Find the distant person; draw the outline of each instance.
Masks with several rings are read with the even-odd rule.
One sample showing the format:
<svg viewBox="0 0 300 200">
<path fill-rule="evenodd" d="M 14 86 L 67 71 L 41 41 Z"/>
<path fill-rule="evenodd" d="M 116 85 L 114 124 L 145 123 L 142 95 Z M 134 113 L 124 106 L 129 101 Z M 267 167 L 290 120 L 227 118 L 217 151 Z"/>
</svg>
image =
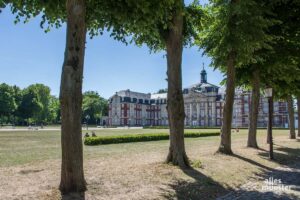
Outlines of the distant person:
<svg viewBox="0 0 300 200">
<path fill-rule="evenodd" d="M 96 137 L 96 135 L 94 131 L 92 131 L 92 137 Z"/>
<path fill-rule="evenodd" d="M 88 133 L 89 132 L 86 132 L 84 137 L 90 137 Z"/>
</svg>

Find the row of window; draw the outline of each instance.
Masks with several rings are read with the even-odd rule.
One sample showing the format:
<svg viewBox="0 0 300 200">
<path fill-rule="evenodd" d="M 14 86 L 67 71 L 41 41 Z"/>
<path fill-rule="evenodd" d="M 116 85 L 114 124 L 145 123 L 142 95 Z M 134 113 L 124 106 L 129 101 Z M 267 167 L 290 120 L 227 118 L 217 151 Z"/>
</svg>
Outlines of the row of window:
<svg viewBox="0 0 300 200">
<path fill-rule="evenodd" d="M 128 97 L 120 97 L 120 101 L 122 102 L 131 103 L 146 104 L 166 104 L 167 102 L 167 100 L 165 99 L 140 99 Z"/>
</svg>

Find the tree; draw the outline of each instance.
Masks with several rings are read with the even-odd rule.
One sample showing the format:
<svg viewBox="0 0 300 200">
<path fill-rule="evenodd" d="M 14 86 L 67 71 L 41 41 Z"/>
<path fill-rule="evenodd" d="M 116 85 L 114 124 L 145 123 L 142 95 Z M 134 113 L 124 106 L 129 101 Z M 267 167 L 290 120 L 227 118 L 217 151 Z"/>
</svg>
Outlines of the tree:
<svg viewBox="0 0 300 200">
<path fill-rule="evenodd" d="M 66 41 L 65 54 L 62 71 L 61 80 L 60 97 L 62 129 L 61 139 L 62 151 L 62 163 L 60 189 L 63 193 L 86 191 L 86 184 L 84 179 L 83 166 L 82 138 L 81 127 L 81 121 L 82 89 L 82 83 L 86 35 L 87 27 L 86 22 L 91 23 L 94 12 L 90 12 L 86 15 L 87 6 L 88 4 L 88 10 L 93 11 L 99 3 L 97 2 L 91 2 L 86 5 L 84 0 L 69 0 L 57 2 L 58 1 L 38 1 L 36 0 L 28 1 L 13 0 L 9 2 L 12 8 L 12 12 L 16 14 L 16 21 L 18 22 L 23 17 L 25 22 L 31 18 L 42 14 L 41 28 L 47 23 L 50 26 L 44 31 L 48 32 L 50 27 L 60 27 L 63 22 L 66 22 L 67 26 L 67 37 Z"/>
<path fill-rule="evenodd" d="M 130 42 L 133 42 L 139 46 L 145 44 L 154 52 L 162 50 L 167 51 L 167 65 L 168 97 L 167 107 L 169 119 L 170 133 L 170 144 L 169 153 L 167 157 L 167 161 L 179 166 L 184 167 L 189 165 L 185 151 L 183 134 L 184 130 L 184 116 L 182 89 L 181 70 L 182 50 L 184 45 L 192 44 L 194 36 L 196 36 L 196 32 L 201 28 L 200 18 L 202 15 L 201 7 L 195 3 L 185 7 L 183 0 L 175 0 L 161 1 L 155 0 L 151 1 L 145 0 L 133 2 L 119 1 L 110 1 L 109 3 L 102 5 L 105 10 L 104 12 L 110 19 L 107 27 L 113 27 L 115 38 L 126 43 L 127 35 L 130 35 Z M 99 26 L 96 23 L 94 30 L 99 30 Z M 101 23 L 103 20 L 99 16 L 97 22 Z M 110 12 L 111 8 L 114 12 Z M 98 13 L 102 16 L 104 14 Z"/>
<path fill-rule="evenodd" d="M 164 42 L 166 43 L 167 61 L 167 72 L 168 82 L 167 105 L 168 117 L 170 128 L 170 142 L 169 153 L 167 157 L 167 161 L 182 167 L 189 166 L 189 162 L 185 151 L 184 140 L 184 118 L 185 118 L 183 97 L 182 90 L 182 78 L 181 65 L 182 61 L 183 41 L 183 12 L 184 6 L 183 2 L 179 0 L 174 6 L 173 14 L 171 22 L 172 24 L 166 33 L 162 34 L 164 37 Z"/>
<path fill-rule="evenodd" d="M 107 100 L 101 97 L 100 96 L 97 92 L 92 91 L 88 91 L 83 94 L 83 102 L 82 106 L 83 114 L 82 118 L 84 119 L 85 116 L 89 115 L 90 117 L 90 122 L 95 123 L 96 125 L 97 120 L 101 118 L 103 116 L 107 114 L 108 104 Z"/>
<path fill-rule="evenodd" d="M 17 106 L 14 93 L 14 88 L 4 83 L 3 83 L 1 84 L 0 85 L 0 116 L 1 122 L 3 122 L 2 118 L 6 117 L 7 120 L 15 111 L 17 107 Z"/>
<path fill-rule="evenodd" d="M 259 69 L 256 69 L 253 73 L 251 81 L 252 82 L 251 103 L 250 111 L 249 124 L 248 137 L 247 146 L 249 147 L 258 148 L 256 136 L 257 126 L 258 115 L 260 96 L 260 74 Z"/>
<path fill-rule="evenodd" d="M 163 93 L 167 93 L 168 89 L 167 91 L 167 87 L 166 89 L 159 89 L 157 93 L 159 94 Z"/>
<path fill-rule="evenodd" d="M 29 90 L 33 92 L 35 94 L 36 98 L 36 99 L 40 105 L 40 110 L 36 112 L 34 112 L 33 120 L 36 122 L 41 123 L 46 123 L 49 113 L 49 101 L 51 96 L 50 93 L 50 89 L 49 87 L 42 84 L 34 84 L 29 86 L 28 86 L 27 90 Z"/>
<path fill-rule="evenodd" d="M 298 123 L 298 132 L 297 136 L 300 137 L 300 96 L 298 96 L 297 99 L 297 109 Z"/>
<path fill-rule="evenodd" d="M 34 89 L 36 88 L 32 85 L 24 89 L 22 93 L 22 99 L 17 111 L 20 115 L 20 117 L 27 121 L 27 124 L 29 124 L 34 121 L 36 122 L 37 119 L 41 112 L 42 112 L 43 106 L 39 98 L 39 95 L 37 90 Z"/>
<path fill-rule="evenodd" d="M 81 192 L 86 190 L 86 185 L 84 177 L 83 164 L 81 121 L 82 107 L 82 85 L 86 35 L 86 6 L 84 0 L 67 0 L 66 2 L 67 28 L 65 54 L 63 65 L 61 83 L 60 96 L 62 131 L 61 139 L 62 147 L 62 158 L 60 190 L 66 193 L 73 191 Z"/>
<path fill-rule="evenodd" d="M 189 166 L 189 161 L 185 151 L 184 138 L 184 118 L 185 118 L 183 97 L 182 90 L 182 76 L 181 67 L 183 46 L 190 44 L 192 44 L 194 39 L 201 28 L 200 18 L 203 14 L 201 6 L 196 2 L 188 6 L 185 6 L 183 0 L 177 0 L 173 1 L 163 1 L 164 5 L 150 11 L 155 11 L 154 16 L 146 26 L 141 19 L 142 24 L 137 29 L 130 27 L 128 29 L 133 35 L 134 42 L 139 45 L 145 44 L 153 51 L 165 50 L 167 59 L 167 79 L 168 83 L 167 94 L 167 108 L 170 131 L 170 141 L 169 152 L 166 161 L 175 165 L 179 165 L 181 167 L 185 167 Z M 153 2 L 153 7 L 156 7 Z M 138 21 L 135 17 L 135 21 Z"/>
<path fill-rule="evenodd" d="M 20 117 L 20 113 L 17 111 L 19 111 L 18 109 L 22 101 L 22 91 L 18 86 L 14 85 L 13 88 L 14 99 L 16 104 L 16 108 L 12 115 L 13 115 L 13 123 L 15 124 L 19 124 L 21 121 L 21 124 L 24 120 Z"/>
<path fill-rule="evenodd" d="M 223 120 L 221 134 L 221 140 L 218 152 L 228 154 L 232 154 L 231 145 L 231 133 L 232 115 L 236 81 L 236 69 L 256 62 L 254 55 L 254 53 L 260 49 L 269 47 L 269 40 L 266 31 L 270 24 L 270 20 L 263 18 L 266 6 L 260 1 L 251 0 L 249 1 L 244 1 L 234 0 L 228 1 L 216 0 L 211 2 L 211 6 L 207 8 L 208 17 L 203 22 L 204 26 L 204 30 L 201 34 L 197 42 L 200 47 L 204 48 L 204 52 L 213 59 L 212 65 L 226 74 L 226 92 L 225 103 L 223 113 Z"/>
<path fill-rule="evenodd" d="M 290 124 L 290 138 L 294 138 L 295 130 L 294 132 L 293 108 L 292 97 L 293 95 L 298 96 L 300 92 L 299 88 L 300 84 L 299 52 L 300 48 L 299 38 L 300 24 L 300 19 L 298 14 L 296 14 L 300 12 L 300 1 L 284 0 L 286 1 L 276 1 L 272 4 L 273 18 L 280 22 L 271 27 L 270 30 L 272 33 L 278 36 L 276 42 L 273 46 L 273 51 L 269 55 L 266 64 L 269 70 L 265 73 L 264 72 L 265 77 L 263 79 L 266 85 L 270 85 L 274 88 L 275 92 L 275 97 L 278 99 L 285 99 L 288 101 L 288 105 Z M 289 10 L 289 12 L 285 11 Z"/>
<path fill-rule="evenodd" d="M 57 124 L 60 120 L 60 110 L 59 99 L 54 96 L 50 96 L 49 101 L 48 109 L 47 122 L 50 123 Z"/>
<path fill-rule="evenodd" d="M 287 98 L 288 110 L 289 121 L 290 135 L 290 139 L 296 139 L 295 129 L 295 125 L 294 112 L 293 98 L 290 94 Z"/>
</svg>

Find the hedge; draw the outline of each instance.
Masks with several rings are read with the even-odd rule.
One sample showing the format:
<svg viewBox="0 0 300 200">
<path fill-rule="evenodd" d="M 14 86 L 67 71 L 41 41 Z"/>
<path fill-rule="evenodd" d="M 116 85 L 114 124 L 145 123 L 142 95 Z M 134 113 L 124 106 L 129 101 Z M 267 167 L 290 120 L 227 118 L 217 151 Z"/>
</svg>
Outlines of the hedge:
<svg viewBox="0 0 300 200">
<path fill-rule="evenodd" d="M 130 135 L 110 136 L 103 136 L 89 137 L 85 137 L 84 142 L 85 145 L 93 145 L 114 144 L 121 143 L 140 142 L 149 141 L 168 140 L 169 138 L 169 134 L 167 133 L 157 133 L 153 134 L 140 134 Z M 191 133 L 186 133 L 185 132 L 184 137 L 189 138 L 203 137 L 210 136 L 217 136 L 221 133 L 217 132 L 193 132 Z"/>
<path fill-rule="evenodd" d="M 221 129 L 221 126 L 208 127 L 202 126 L 185 126 L 185 129 Z M 143 129 L 169 129 L 169 126 L 144 126 Z M 281 127 L 274 127 L 271 129 L 276 130 L 289 130 L 289 128 Z M 259 127 L 256 129 L 260 130 L 264 130 L 268 128 L 266 127 Z M 248 127 L 237 127 L 240 129 L 248 129 Z M 235 129 L 234 125 L 233 127 L 232 125 L 232 130 Z"/>
</svg>

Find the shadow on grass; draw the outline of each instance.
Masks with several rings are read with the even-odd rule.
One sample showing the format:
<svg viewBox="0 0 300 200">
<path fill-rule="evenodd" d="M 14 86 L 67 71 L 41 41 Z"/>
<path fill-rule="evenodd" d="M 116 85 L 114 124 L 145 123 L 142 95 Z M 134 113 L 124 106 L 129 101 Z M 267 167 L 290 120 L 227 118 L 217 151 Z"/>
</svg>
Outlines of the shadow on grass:
<svg viewBox="0 0 300 200">
<path fill-rule="evenodd" d="M 273 162 L 275 162 L 279 164 L 288 166 L 293 165 L 294 165 L 295 162 L 299 162 L 300 160 L 300 149 L 291 148 L 279 145 L 275 145 L 274 152 L 274 158 Z M 268 159 L 269 153 L 267 152 L 260 152 L 258 155 L 266 159 Z"/>
<path fill-rule="evenodd" d="M 85 193 L 83 192 L 79 193 L 73 193 L 65 194 L 61 194 L 61 200 L 85 200 Z"/>
<path fill-rule="evenodd" d="M 197 170 L 193 168 L 182 168 L 182 171 L 188 176 L 194 180 L 187 181 L 189 180 L 179 180 L 173 183 L 167 185 L 174 192 L 166 191 L 163 192 L 163 197 L 166 199 L 170 199 L 187 200 L 185 199 L 193 200 L 197 200 L 206 199 L 204 200 L 215 199 L 219 196 L 227 193 L 231 190 L 225 188 L 220 184 L 209 177 L 203 174 Z"/>
<path fill-rule="evenodd" d="M 192 168 L 182 169 L 183 173 L 193 179 L 191 180 L 179 180 L 168 185 L 169 191 L 163 193 L 163 197 L 167 199 L 176 199 L 180 200 L 187 199 L 193 200 L 204 199 L 230 200 L 233 199 L 256 199 L 254 200 L 263 199 L 288 200 L 293 200 L 300 199 L 300 161 L 299 157 L 300 153 L 300 149 L 296 149 L 284 147 L 277 147 L 274 152 L 275 160 L 271 162 L 277 162 L 286 166 L 274 169 L 248 158 L 235 154 L 232 156 L 262 169 L 260 173 L 256 174 L 258 182 L 254 182 L 248 186 L 237 188 L 232 188 L 222 185 L 211 178 Z M 261 187 L 268 183 L 264 182 L 271 179 L 274 180 L 276 179 L 281 181 L 282 186 L 289 186 L 289 191 L 267 190 Z M 258 155 L 269 159 L 268 151 L 260 151 Z"/>
<path fill-rule="evenodd" d="M 248 158 L 241 156 L 237 154 L 233 154 L 232 156 L 239 159 L 249 163 L 256 166 L 261 168 L 265 170 L 273 170 L 273 169 L 267 166 L 263 165 L 262 164 Z M 263 152 L 263 154 L 268 154 L 267 152 Z"/>
<path fill-rule="evenodd" d="M 233 156 L 251 164 L 259 167 L 264 169 L 261 173 L 255 174 L 261 182 L 254 183 L 252 187 L 240 188 L 224 196 L 216 199 L 222 200 L 233 199 L 264 199 L 287 200 L 300 200 L 300 161 L 299 157 L 300 153 L 300 149 L 289 148 L 278 145 L 277 146 L 274 150 L 274 157 L 275 159 L 271 162 L 276 162 L 284 166 L 273 169 L 256 162 L 250 159 L 243 157 L 239 155 L 233 155 Z M 259 152 L 258 155 L 265 158 L 265 159 L 269 159 L 269 152 Z M 269 188 L 263 190 L 262 186 L 269 186 Z M 277 182 L 273 180 L 280 180 L 280 183 L 275 183 Z M 289 188 L 284 190 L 283 187 L 288 186 Z"/>
</svg>

